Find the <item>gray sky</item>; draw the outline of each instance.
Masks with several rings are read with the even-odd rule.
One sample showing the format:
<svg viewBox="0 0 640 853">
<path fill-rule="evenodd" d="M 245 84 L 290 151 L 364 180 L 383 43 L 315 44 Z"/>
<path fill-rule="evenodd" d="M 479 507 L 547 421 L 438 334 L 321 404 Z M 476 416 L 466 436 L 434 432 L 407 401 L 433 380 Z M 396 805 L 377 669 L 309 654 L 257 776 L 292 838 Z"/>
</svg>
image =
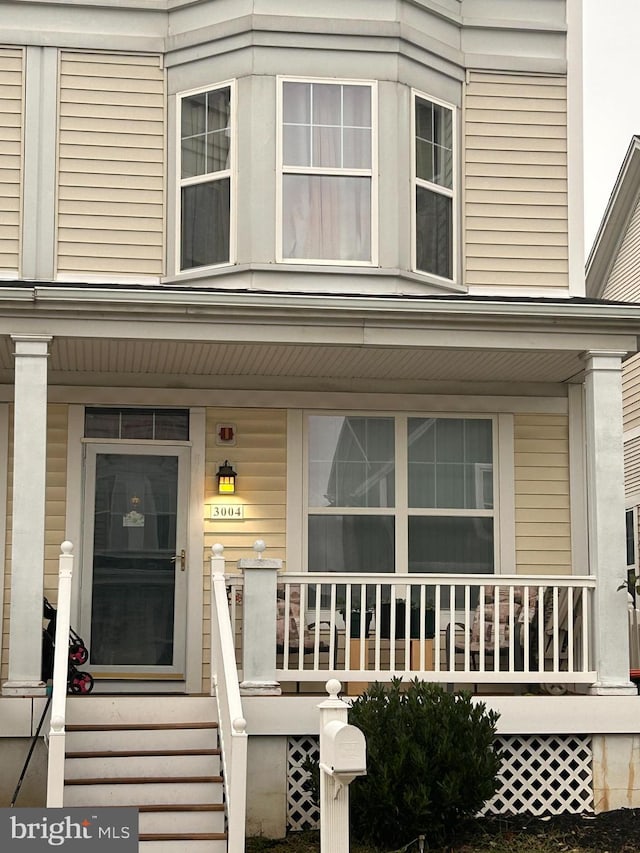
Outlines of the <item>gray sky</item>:
<svg viewBox="0 0 640 853">
<path fill-rule="evenodd" d="M 584 18 L 584 145 L 585 167 L 585 250 L 589 252 L 621 164 L 632 136 L 640 133 L 640 65 L 637 60 L 640 49 L 640 0 L 583 0 Z"/>
</svg>

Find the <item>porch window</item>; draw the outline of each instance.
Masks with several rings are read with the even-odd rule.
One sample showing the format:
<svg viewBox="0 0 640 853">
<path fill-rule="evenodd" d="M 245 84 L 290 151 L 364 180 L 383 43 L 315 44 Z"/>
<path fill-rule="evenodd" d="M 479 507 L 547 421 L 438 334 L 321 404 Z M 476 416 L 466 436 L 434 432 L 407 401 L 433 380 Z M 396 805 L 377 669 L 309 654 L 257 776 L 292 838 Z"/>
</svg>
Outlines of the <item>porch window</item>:
<svg viewBox="0 0 640 853">
<path fill-rule="evenodd" d="M 231 174 L 233 154 L 232 119 L 232 86 L 228 84 L 213 89 L 187 94 L 179 99 L 181 137 L 180 142 L 180 270 L 227 264 L 231 262 Z"/>
<path fill-rule="evenodd" d="M 189 441 L 189 410 L 176 409 L 128 408 L 107 407 L 109 408 L 85 408 L 85 437 L 128 440 L 156 440 Z"/>
<path fill-rule="evenodd" d="M 307 529 L 309 570 L 323 572 L 387 572 L 391 571 L 483 573 L 494 571 L 494 511 L 493 424 L 491 418 L 458 418 L 310 415 L 307 424 Z"/>
<path fill-rule="evenodd" d="M 316 261 L 322 263 L 368 264 L 373 262 L 372 231 L 373 201 L 373 84 L 357 82 L 345 83 L 283 80 L 281 93 L 282 131 L 281 141 L 282 161 L 281 190 L 282 232 L 279 260 Z"/>
<path fill-rule="evenodd" d="M 414 92 L 414 267 L 416 271 L 429 273 L 445 279 L 453 279 L 454 170 L 453 166 L 454 112 L 450 106 L 430 100 Z"/>
</svg>

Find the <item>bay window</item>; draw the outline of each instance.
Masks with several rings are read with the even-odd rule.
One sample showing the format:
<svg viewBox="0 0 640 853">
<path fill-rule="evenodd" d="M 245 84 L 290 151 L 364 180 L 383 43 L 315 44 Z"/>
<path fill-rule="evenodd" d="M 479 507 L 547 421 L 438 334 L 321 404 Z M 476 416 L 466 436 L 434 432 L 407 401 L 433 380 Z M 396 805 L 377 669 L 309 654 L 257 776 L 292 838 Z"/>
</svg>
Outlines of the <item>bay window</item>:
<svg viewBox="0 0 640 853">
<path fill-rule="evenodd" d="M 494 508 L 493 423 L 492 418 L 338 415 L 310 415 L 307 422 L 307 534 L 308 570 L 322 572 L 373 572 L 490 573 L 494 571 Z"/>
<path fill-rule="evenodd" d="M 184 95 L 179 100 L 181 138 L 180 143 L 180 270 L 226 264 L 231 262 L 231 174 L 233 155 L 233 141 L 231 129 L 232 91 L 231 83 L 219 87 Z"/>
<path fill-rule="evenodd" d="M 414 137 L 414 267 L 416 271 L 429 273 L 447 279 L 454 279 L 453 243 L 454 223 L 454 160 L 453 156 L 454 116 L 452 107 L 424 98 L 414 92 L 414 110 L 413 115 Z"/>
<path fill-rule="evenodd" d="M 374 261 L 373 240 L 374 183 L 373 83 L 344 83 L 283 80 L 281 92 L 281 244 L 279 248 L 279 260 L 300 261 L 317 261 L 321 263 L 370 264 Z"/>
</svg>

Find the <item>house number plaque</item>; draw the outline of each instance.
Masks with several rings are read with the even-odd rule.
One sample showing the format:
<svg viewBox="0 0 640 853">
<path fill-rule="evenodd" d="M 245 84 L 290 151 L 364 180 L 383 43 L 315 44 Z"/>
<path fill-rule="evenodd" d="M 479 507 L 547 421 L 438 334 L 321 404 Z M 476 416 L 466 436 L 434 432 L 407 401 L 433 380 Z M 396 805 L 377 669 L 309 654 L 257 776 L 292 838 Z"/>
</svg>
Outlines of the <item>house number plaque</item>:
<svg viewBox="0 0 640 853">
<path fill-rule="evenodd" d="M 210 518 L 217 520 L 239 520 L 244 518 L 244 505 L 212 504 L 210 507 Z"/>
</svg>

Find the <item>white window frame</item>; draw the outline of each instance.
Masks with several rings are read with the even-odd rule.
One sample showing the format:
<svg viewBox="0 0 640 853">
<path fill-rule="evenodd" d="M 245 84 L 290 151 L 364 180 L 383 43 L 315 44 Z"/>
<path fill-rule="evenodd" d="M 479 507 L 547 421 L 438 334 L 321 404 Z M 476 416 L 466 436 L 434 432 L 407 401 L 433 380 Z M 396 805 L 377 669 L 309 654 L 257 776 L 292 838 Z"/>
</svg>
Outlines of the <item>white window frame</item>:
<svg viewBox="0 0 640 853">
<path fill-rule="evenodd" d="M 438 282 L 449 284 L 458 282 L 459 251 L 458 216 L 458 146 L 457 109 L 454 105 L 418 90 L 411 89 L 411 134 L 410 138 L 411 152 L 411 270 L 419 275 L 428 277 Z M 451 244 L 452 248 L 451 279 L 417 268 L 417 186 L 452 199 L 452 207 Z M 452 189 L 417 177 L 416 150 L 416 103 L 417 99 L 426 101 L 449 110 L 452 117 Z"/>
<path fill-rule="evenodd" d="M 418 516 L 443 517 L 493 517 L 493 573 L 497 575 L 506 568 L 513 571 L 513 567 L 501 567 L 501 532 L 509 526 L 502 517 L 503 507 L 509 503 L 509 493 L 501 496 L 501 492 L 510 490 L 501 488 L 510 472 L 500 472 L 504 456 L 500 453 L 501 441 L 501 417 L 495 414 L 460 412 L 411 412 L 323 410 L 304 410 L 299 424 L 301 431 L 301 493 L 298 500 L 301 507 L 300 565 L 303 571 L 309 571 L 308 560 L 309 515 L 364 515 L 391 516 L 395 518 L 395 574 L 407 573 L 408 559 L 408 540 L 409 518 Z M 393 419 L 395 426 L 395 507 L 313 507 L 309 505 L 309 418 L 314 416 L 357 417 Z M 492 461 L 493 509 L 474 509 L 408 507 L 408 457 L 407 426 L 409 418 L 475 420 L 489 420 L 492 424 Z M 479 474 L 486 474 L 486 465 L 479 465 Z M 505 561 L 510 562 L 508 552 Z"/>
<path fill-rule="evenodd" d="M 276 192 L 276 262 L 281 263 L 304 265 L 373 267 L 378 265 L 378 135 L 378 104 L 377 81 L 373 80 L 287 76 L 277 76 L 277 129 L 276 162 L 277 185 Z M 284 133 L 283 118 L 284 84 L 290 82 L 369 87 L 371 95 L 371 169 L 357 169 L 318 167 L 285 167 L 283 162 L 284 152 L 283 139 Z M 283 217 L 284 213 L 283 190 L 284 176 L 289 174 L 302 174 L 324 176 L 351 177 L 369 177 L 371 184 L 370 238 L 371 256 L 369 261 L 354 260 L 305 258 L 290 258 L 283 255 Z"/>
<path fill-rule="evenodd" d="M 176 93 L 176 124 L 175 128 L 176 148 L 176 177 L 175 210 L 176 214 L 175 231 L 175 276 L 190 276 L 211 270 L 230 266 L 236 264 L 237 242 L 237 109 L 236 81 L 232 79 L 218 83 L 187 90 Z M 229 215 L 229 260 L 216 264 L 192 267 L 181 270 L 182 250 L 182 191 L 184 187 L 226 179 L 229 178 L 230 190 Z M 182 139 L 181 128 L 182 104 L 184 99 L 191 96 L 219 90 L 229 88 L 230 108 L 230 132 L 229 167 L 224 170 L 182 179 Z"/>
</svg>

